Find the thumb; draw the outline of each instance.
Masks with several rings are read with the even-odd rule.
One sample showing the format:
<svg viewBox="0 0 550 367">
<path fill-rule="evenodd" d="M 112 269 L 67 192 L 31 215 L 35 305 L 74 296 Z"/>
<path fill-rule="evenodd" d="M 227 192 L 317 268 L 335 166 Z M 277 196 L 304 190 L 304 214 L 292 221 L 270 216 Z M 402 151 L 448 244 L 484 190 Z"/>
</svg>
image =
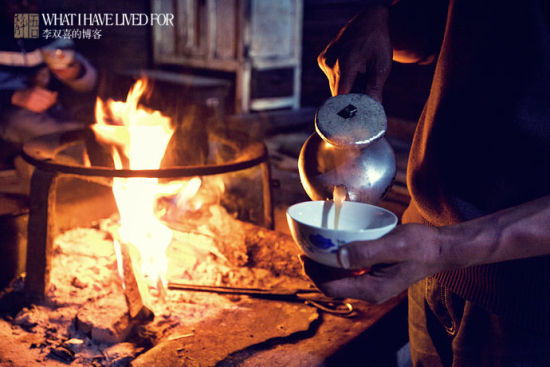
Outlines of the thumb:
<svg viewBox="0 0 550 367">
<path fill-rule="evenodd" d="M 364 93 L 381 103 L 382 103 L 383 89 L 383 87 L 385 79 L 381 82 L 378 78 L 377 80 L 373 80 L 372 82 L 368 83 L 365 89 Z"/>
<path fill-rule="evenodd" d="M 341 266 L 345 269 L 364 269 L 377 264 L 385 264 L 392 263 L 396 261 L 394 252 L 386 241 L 383 238 L 381 239 L 361 242 L 356 242 L 350 243 L 340 248 L 338 252 L 338 260 Z"/>
</svg>

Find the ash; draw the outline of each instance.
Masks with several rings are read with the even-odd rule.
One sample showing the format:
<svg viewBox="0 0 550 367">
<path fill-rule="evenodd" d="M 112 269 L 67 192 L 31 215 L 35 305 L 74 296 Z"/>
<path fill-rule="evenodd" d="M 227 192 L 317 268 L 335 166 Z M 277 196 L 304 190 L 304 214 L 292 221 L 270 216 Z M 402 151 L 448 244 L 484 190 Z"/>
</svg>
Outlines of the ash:
<svg viewBox="0 0 550 367">
<path fill-rule="evenodd" d="M 152 321 L 126 325 L 125 331 L 115 336 L 100 331 L 106 328 L 120 329 L 118 314 L 126 316 L 128 311 L 117 266 L 117 262 L 113 244 L 113 235 L 118 229 L 118 217 L 114 216 L 86 228 L 76 228 L 58 235 L 55 240 L 50 283 L 45 303 L 22 308 L 14 317 L 6 316 L 0 323 L 0 336 L 7 341 L 0 349 L 0 366 L 64 366 L 128 366 L 134 358 L 163 340 L 184 338 L 193 335 L 195 326 L 200 322 L 218 317 L 223 311 L 240 309 L 240 300 L 245 297 L 168 290 L 162 294 L 150 287 L 154 317 Z M 308 287 L 307 281 L 299 276 L 301 270 L 288 264 L 288 256 L 296 256 L 290 250 L 278 251 L 279 245 L 287 240 L 281 239 L 279 233 L 239 221 L 218 205 L 213 205 L 181 223 L 171 223 L 175 233 L 167 252 L 169 260 L 167 281 L 245 287 L 279 288 L 284 287 Z M 14 284 L 15 291 L 22 289 L 22 280 Z"/>
</svg>

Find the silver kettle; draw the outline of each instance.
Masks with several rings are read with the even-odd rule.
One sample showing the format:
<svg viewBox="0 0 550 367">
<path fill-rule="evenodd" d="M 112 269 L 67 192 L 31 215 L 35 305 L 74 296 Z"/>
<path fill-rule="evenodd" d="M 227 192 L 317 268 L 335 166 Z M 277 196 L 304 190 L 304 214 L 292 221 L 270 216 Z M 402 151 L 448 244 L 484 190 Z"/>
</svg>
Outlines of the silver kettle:
<svg viewBox="0 0 550 367">
<path fill-rule="evenodd" d="M 316 132 L 308 138 L 302 147 L 298 161 L 301 183 L 309 197 L 313 200 L 332 199 L 335 186 L 342 187 L 347 191 L 347 200 L 376 204 L 391 187 L 396 171 L 396 159 L 392 148 L 384 137 L 387 126 L 387 120 L 383 107 L 379 102 L 364 94 L 351 93 L 330 97 L 318 110 L 315 117 Z"/>
</svg>

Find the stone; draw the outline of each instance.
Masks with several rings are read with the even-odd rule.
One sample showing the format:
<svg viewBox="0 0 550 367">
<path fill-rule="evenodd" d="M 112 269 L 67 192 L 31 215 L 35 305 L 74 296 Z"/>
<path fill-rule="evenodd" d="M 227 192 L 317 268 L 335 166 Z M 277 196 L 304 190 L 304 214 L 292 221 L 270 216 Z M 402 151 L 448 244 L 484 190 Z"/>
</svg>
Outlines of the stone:
<svg viewBox="0 0 550 367">
<path fill-rule="evenodd" d="M 131 361 L 139 354 L 143 352 L 143 348 L 136 347 L 134 344 L 126 342 L 122 343 L 116 344 L 104 350 L 103 353 L 107 362 L 109 363 L 109 366 L 116 367 L 120 367 L 129 366 Z"/>
<path fill-rule="evenodd" d="M 76 338 L 72 338 L 63 342 L 63 346 L 68 349 L 75 353 L 78 353 L 82 351 L 85 347 L 85 345 L 84 340 Z"/>
<path fill-rule="evenodd" d="M 83 306 L 78 312 L 76 318 L 77 329 L 82 332 L 91 336 L 94 341 L 108 344 L 119 343 L 125 340 L 130 333 L 133 326 L 129 316 L 126 301 L 122 292 L 118 294 L 111 294 L 106 297 L 98 299 Z"/>
</svg>

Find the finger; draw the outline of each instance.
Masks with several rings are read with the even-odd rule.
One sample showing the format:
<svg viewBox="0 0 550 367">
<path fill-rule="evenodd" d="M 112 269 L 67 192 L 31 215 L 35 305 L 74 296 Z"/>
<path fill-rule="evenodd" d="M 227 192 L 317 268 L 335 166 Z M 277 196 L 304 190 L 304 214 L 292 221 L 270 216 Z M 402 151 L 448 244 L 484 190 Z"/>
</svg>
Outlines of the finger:
<svg viewBox="0 0 550 367">
<path fill-rule="evenodd" d="M 56 103 L 58 94 L 56 93 L 58 92 L 48 92 L 48 93 L 44 98 L 45 103 L 48 105 L 47 108 Z"/>
<path fill-rule="evenodd" d="M 361 71 L 357 64 L 346 64 L 344 61 L 339 71 L 339 79 L 336 83 L 335 89 L 337 95 L 350 93 L 356 81 L 357 77 Z"/>
<path fill-rule="evenodd" d="M 353 274 L 348 270 L 326 266 L 316 262 L 306 256 L 302 255 L 300 257 L 303 267 L 305 273 L 315 284 L 328 282 L 337 279 L 348 277 Z"/>
<path fill-rule="evenodd" d="M 375 62 L 373 67 L 367 68 L 367 76 L 365 88 L 365 93 L 380 102 L 382 102 L 383 94 L 383 88 L 388 77 L 391 69 L 391 63 L 388 64 L 380 62 Z"/>
<path fill-rule="evenodd" d="M 53 105 L 56 101 L 57 94 L 54 95 L 32 94 L 27 103 L 27 108 L 35 112 L 39 113 L 44 111 Z"/>
<path fill-rule="evenodd" d="M 361 299 L 374 304 L 379 304 L 402 292 L 407 286 L 407 284 L 402 284 L 395 276 L 395 271 L 387 272 L 389 271 L 366 273 L 354 273 L 340 269 L 332 268 L 321 265 L 304 256 L 300 257 L 306 273 L 312 280 L 317 288 L 326 295 L 337 298 L 350 298 Z"/>
<path fill-rule="evenodd" d="M 28 103 L 28 104 L 36 106 L 41 106 L 46 104 L 50 102 L 50 97 L 46 95 L 44 95 L 40 93 L 33 93 L 29 96 Z"/>
<path fill-rule="evenodd" d="M 41 95 L 35 96 L 31 99 L 32 103 L 37 105 L 37 108 L 39 108 L 43 110 L 48 108 L 55 103 L 57 99 L 57 95 L 56 94 L 54 95 Z"/>
<path fill-rule="evenodd" d="M 371 97 L 381 103 L 382 103 L 383 95 L 383 88 L 375 85 L 375 86 L 370 85 L 365 88 L 365 94 Z"/>
<path fill-rule="evenodd" d="M 365 300 L 365 301 L 376 304 L 380 303 L 390 298 L 393 293 L 386 290 L 390 288 L 388 286 L 392 279 L 384 279 L 383 283 L 380 278 L 367 274 L 338 279 L 318 284 L 317 287 L 325 294 L 331 297 L 338 298 L 349 298 Z"/>
<path fill-rule="evenodd" d="M 382 239 L 360 242 L 354 242 L 340 248 L 339 252 L 337 253 L 339 261 L 343 268 L 348 269 L 364 269 L 377 264 L 385 264 L 398 262 L 400 260 L 400 251 L 397 251 L 388 238 L 382 238 Z"/>
</svg>

